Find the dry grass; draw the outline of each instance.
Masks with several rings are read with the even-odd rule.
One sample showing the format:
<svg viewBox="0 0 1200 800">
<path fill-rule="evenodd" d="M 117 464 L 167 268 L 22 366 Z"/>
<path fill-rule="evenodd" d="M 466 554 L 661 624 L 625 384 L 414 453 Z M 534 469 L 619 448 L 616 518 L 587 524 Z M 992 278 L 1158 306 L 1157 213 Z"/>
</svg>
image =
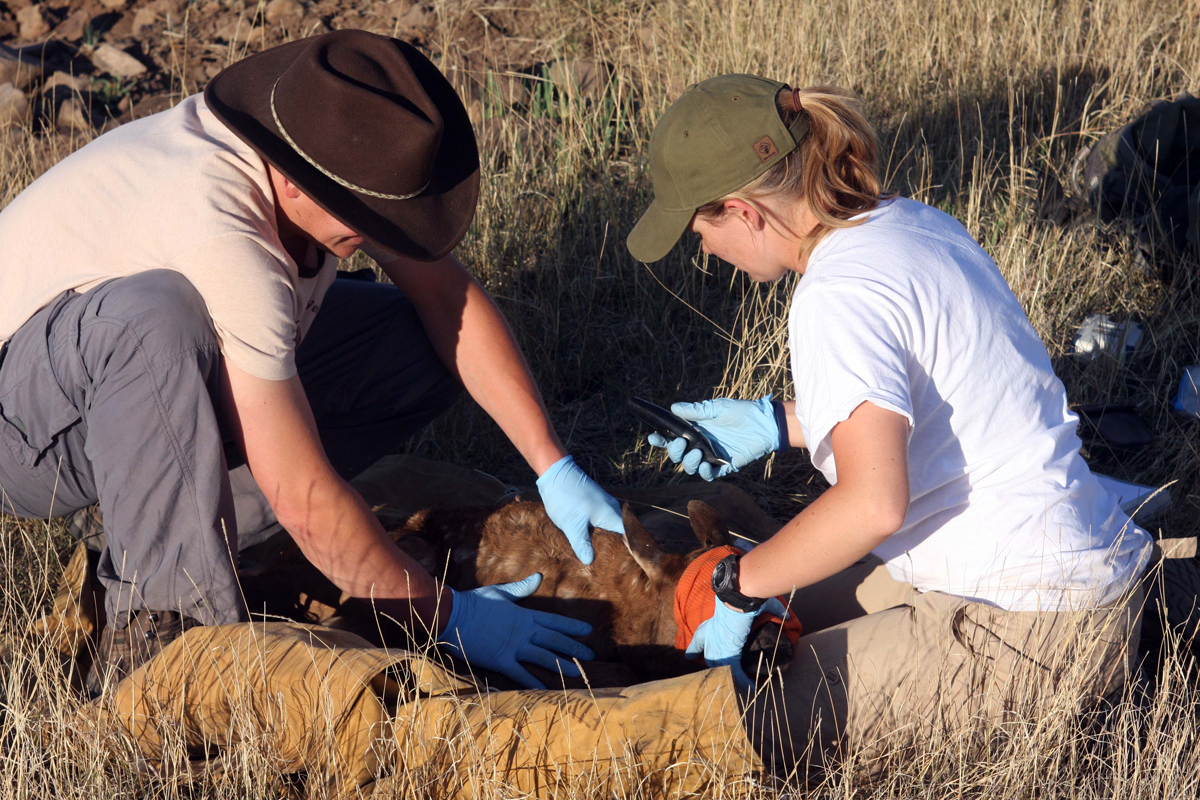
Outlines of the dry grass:
<svg viewBox="0 0 1200 800">
<path fill-rule="evenodd" d="M 993 255 L 1047 345 L 1072 402 L 1133 402 L 1156 433 L 1156 444 L 1138 455 L 1092 454 L 1096 470 L 1170 488 L 1176 509 L 1161 525 L 1170 537 L 1200 534 L 1200 428 L 1168 408 L 1183 365 L 1200 362 L 1200 290 L 1195 255 L 1154 254 L 1173 277 L 1164 284 L 1137 264 L 1133 246 L 1119 231 L 1050 225 L 1038 218 L 1038 187 L 1045 176 L 1063 176 L 1077 151 L 1127 119 L 1148 101 L 1200 90 L 1200 2 L 1142 0 L 843 0 L 819 4 L 750 0 L 716 3 L 699 0 L 531 0 L 559 36 L 530 44 L 531 61 L 584 56 L 612 64 L 614 79 L 606 95 L 591 104 L 544 93 L 524 111 L 496 108 L 486 124 L 485 178 L 480 212 L 460 254 L 500 301 L 532 362 L 560 431 L 579 460 L 600 480 L 621 486 L 677 479 L 635 437 L 636 426 L 622 407 L 630 392 L 664 401 L 721 394 L 790 393 L 783 329 L 791 282 L 757 287 L 725 265 L 701 260 L 687 241 L 653 267 L 633 262 L 622 243 L 647 199 L 645 144 L 654 120 L 688 82 L 731 70 L 761 73 L 799 84 L 837 83 L 862 94 L 880 127 L 891 186 L 957 216 Z M 805 796 L 1197 797 L 1197 687 L 1190 657 L 1169 651 L 1153 698 L 1131 695 L 1100 722 L 1082 723 L 1066 705 L 1025 726 L 979 732 L 974 740 L 932 740 L 893 757 L 882 777 L 869 781 L 841 771 L 798 791 Z M 236 752 L 234 776 L 174 782 L 138 772 L 118 736 L 80 742 L 61 736 L 80 703 L 56 681 L 44 655 L 27 646 L 10 655 L 0 692 L 0 798 L 128 796 L 278 796 L 283 789 L 263 751 Z M 55 524 L 6 521 L 0 530 L 0 632 L 11 635 L 25 628 L 45 602 L 67 540 Z M 465 402 L 413 442 L 418 453 L 481 467 L 512 483 L 529 484 L 533 478 L 487 417 Z M 1095 311 L 1143 321 L 1149 334 L 1138 356 L 1122 364 L 1104 360 L 1082 364 L 1064 355 L 1078 322 Z M 824 486 L 803 455 L 795 454 L 732 478 L 781 519 L 794 513 Z M 75 145 L 25 135 L 0 147 L 4 202 Z M 439 65 L 461 83 L 487 85 L 487 75 L 467 75 L 456 47 L 455 25 L 487 4 L 440 1 Z M 438 794 L 413 782 L 403 796 Z M 716 793 L 743 796 L 745 785 L 731 784 Z"/>
</svg>

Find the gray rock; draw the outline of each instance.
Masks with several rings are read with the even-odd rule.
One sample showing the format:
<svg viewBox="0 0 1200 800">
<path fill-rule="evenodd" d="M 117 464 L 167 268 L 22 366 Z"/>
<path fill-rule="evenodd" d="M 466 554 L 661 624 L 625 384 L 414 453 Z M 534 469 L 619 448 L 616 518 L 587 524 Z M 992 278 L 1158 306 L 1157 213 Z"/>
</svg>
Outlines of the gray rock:
<svg viewBox="0 0 1200 800">
<path fill-rule="evenodd" d="M 46 35 L 50 30 L 50 26 L 41 4 L 33 4 L 16 12 L 16 18 L 18 22 L 20 38 L 26 40 L 34 40 Z"/>
<path fill-rule="evenodd" d="M 395 20 L 401 18 L 409 9 L 416 4 L 412 0 L 391 0 L 383 5 L 381 11 L 384 17 Z"/>
<path fill-rule="evenodd" d="M 126 52 L 106 43 L 97 47 L 91 56 L 92 63 L 100 70 L 121 78 L 135 77 L 144 73 L 148 69 L 138 59 Z"/>
<path fill-rule="evenodd" d="M 608 87 L 611 77 L 611 69 L 607 64 L 586 60 L 556 60 L 548 65 L 547 78 L 571 97 L 589 100 L 597 100 Z"/>
<path fill-rule="evenodd" d="M 40 63 L 23 54 L 19 50 L 0 44 L 0 83 L 11 83 L 18 89 L 25 89 L 33 82 L 41 78 L 43 69 Z"/>
<path fill-rule="evenodd" d="M 81 131 L 91 130 L 92 121 L 89 109 L 86 103 L 74 96 L 65 100 L 59 105 L 55 119 L 57 128 L 66 131 L 70 130 Z"/>
<path fill-rule="evenodd" d="M 59 87 L 66 87 L 69 91 L 81 92 L 88 91 L 90 87 L 90 80 L 85 76 L 74 76 L 62 71 L 56 71 L 50 78 L 46 80 L 42 87 L 42 93 L 48 93 L 52 92 Z"/>
<path fill-rule="evenodd" d="M 261 35 L 261 27 L 252 25 L 252 20 L 245 18 L 238 18 L 229 21 L 218 29 L 215 34 L 216 38 L 235 44 L 245 43 Z"/>
<path fill-rule="evenodd" d="M 384 16 L 394 20 L 398 34 L 407 35 L 422 31 L 433 26 L 437 22 L 433 9 L 411 0 L 393 0 L 384 6 Z"/>
<path fill-rule="evenodd" d="M 302 19 L 297 25 L 295 31 L 302 36 L 308 36 L 317 35 L 330 31 L 323 18 L 309 14 Z"/>
<path fill-rule="evenodd" d="M 29 102 L 26 94 L 11 83 L 0 84 L 0 131 L 21 123 L 25 120 L 29 107 Z"/>
<path fill-rule="evenodd" d="M 83 37 L 86 28 L 92 16 L 82 9 L 78 9 L 66 17 L 51 33 L 51 38 L 72 42 L 80 41 Z"/>
<path fill-rule="evenodd" d="M 145 30 L 155 25 L 158 20 L 158 14 L 152 7 L 143 7 L 138 9 L 133 18 L 132 25 L 132 29 L 134 36 L 141 36 Z"/>
<path fill-rule="evenodd" d="M 294 0 L 270 0 L 265 9 L 264 14 L 266 21 L 273 24 L 291 24 L 301 19 L 305 13 L 303 6 Z"/>
</svg>

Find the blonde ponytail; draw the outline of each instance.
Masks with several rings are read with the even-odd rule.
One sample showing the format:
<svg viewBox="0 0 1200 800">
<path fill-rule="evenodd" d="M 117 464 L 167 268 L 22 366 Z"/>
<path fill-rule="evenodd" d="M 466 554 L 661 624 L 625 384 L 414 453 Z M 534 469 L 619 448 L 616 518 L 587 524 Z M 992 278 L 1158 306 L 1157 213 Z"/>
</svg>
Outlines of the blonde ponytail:
<svg viewBox="0 0 1200 800">
<path fill-rule="evenodd" d="M 833 229 L 853 227 L 862 221 L 849 221 L 850 217 L 872 210 L 883 200 L 895 195 L 884 190 L 879 172 L 879 146 L 875 131 L 859 108 L 856 98 L 849 92 L 833 86 L 817 86 L 801 89 L 783 88 L 776 97 L 776 105 L 785 125 L 790 125 L 801 114 L 807 114 L 810 122 L 808 134 L 797 148 L 749 184 L 723 198 L 699 208 L 697 214 L 708 217 L 720 216 L 725 200 L 736 198 L 751 204 L 766 198 L 805 202 L 817 220 L 817 226 L 802 239 L 799 256 L 805 262 L 815 246 Z"/>
</svg>

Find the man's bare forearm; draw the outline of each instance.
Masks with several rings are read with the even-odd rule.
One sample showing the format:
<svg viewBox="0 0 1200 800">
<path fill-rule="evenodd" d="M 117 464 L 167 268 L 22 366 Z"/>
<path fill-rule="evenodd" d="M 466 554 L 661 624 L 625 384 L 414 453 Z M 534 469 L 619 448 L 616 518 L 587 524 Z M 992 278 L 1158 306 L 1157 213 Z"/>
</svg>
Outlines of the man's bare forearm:
<svg viewBox="0 0 1200 800">
<path fill-rule="evenodd" d="M 567 454 L 549 420 L 541 394 L 508 325 L 488 294 L 452 255 L 432 264 L 404 261 L 384 265 L 385 271 L 413 302 L 429 337 L 440 358 L 461 381 L 472 397 L 498 425 L 538 475 Z"/>
<path fill-rule="evenodd" d="M 445 589 L 418 564 L 391 541 L 376 518 L 355 490 L 334 473 L 318 476 L 293 486 L 278 501 L 277 516 L 296 542 L 307 559 L 340 589 L 351 597 L 372 601 L 380 611 L 407 625 L 411 614 L 435 635 L 444 626 L 450 610 L 450 602 Z"/>
<path fill-rule="evenodd" d="M 325 456 L 304 391 L 297 376 L 284 381 L 265 380 L 246 373 L 233 364 L 225 362 L 222 408 L 226 423 L 245 452 L 251 471 L 280 523 L 289 531 L 306 557 L 338 587 L 353 597 L 376 601 L 378 607 L 406 624 L 413 612 L 429 627 L 442 628 L 450 610 L 449 598 L 439 604 L 444 590 L 415 562 L 392 543 L 361 497 L 337 474 Z"/>
</svg>

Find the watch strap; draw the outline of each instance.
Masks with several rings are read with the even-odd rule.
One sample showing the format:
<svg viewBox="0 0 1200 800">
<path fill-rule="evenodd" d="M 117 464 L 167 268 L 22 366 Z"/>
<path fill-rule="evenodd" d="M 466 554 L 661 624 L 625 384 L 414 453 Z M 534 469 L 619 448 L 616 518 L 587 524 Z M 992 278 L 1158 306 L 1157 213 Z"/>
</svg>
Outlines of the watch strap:
<svg viewBox="0 0 1200 800">
<path fill-rule="evenodd" d="M 737 578 L 739 570 L 740 555 L 732 554 L 722 559 L 714 568 L 712 580 L 712 587 L 717 599 L 745 613 L 756 611 L 766 602 L 767 598 L 751 598 L 741 593 L 737 587 Z"/>
</svg>

